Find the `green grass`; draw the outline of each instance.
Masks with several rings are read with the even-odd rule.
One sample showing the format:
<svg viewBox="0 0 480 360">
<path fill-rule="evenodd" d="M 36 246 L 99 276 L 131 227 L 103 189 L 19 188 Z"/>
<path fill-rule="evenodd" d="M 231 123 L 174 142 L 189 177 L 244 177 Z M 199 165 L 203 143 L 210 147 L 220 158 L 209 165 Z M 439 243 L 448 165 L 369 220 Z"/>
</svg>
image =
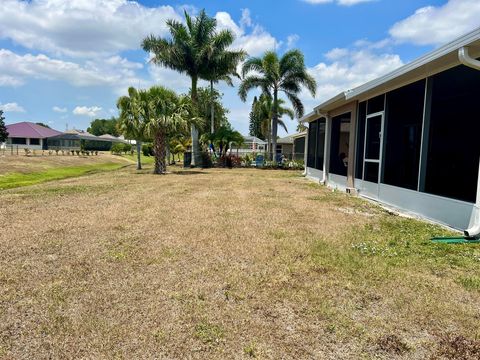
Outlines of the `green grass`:
<svg viewBox="0 0 480 360">
<path fill-rule="evenodd" d="M 91 173 L 115 170 L 124 166 L 124 164 L 116 163 L 104 163 L 102 164 L 95 164 L 57 168 L 49 169 L 45 171 L 28 173 L 27 174 L 21 173 L 10 173 L 0 176 L 0 190 L 2 190 L 20 187 L 28 186 L 54 180 L 59 180 L 67 178 L 76 177 Z"/>
</svg>

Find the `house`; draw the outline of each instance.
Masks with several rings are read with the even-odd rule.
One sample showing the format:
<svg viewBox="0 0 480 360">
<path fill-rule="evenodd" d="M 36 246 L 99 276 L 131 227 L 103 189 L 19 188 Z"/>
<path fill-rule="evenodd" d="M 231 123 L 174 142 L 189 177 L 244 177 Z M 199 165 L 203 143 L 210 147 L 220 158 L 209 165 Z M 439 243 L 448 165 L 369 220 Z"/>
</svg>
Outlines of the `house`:
<svg viewBox="0 0 480 360">
<path fill-rule="evenodd" d="M 14 147 L 25 148 L 33 150 L 38 150 L 47 149 L 47 139 L 53 137 L 63 134 L 61 132 L 30 122 L 20 122 L 15 124 L 5 125 L 9 136 L 6 143 L 7 147 Z"/>
<path fill-rule="evenodd" d="M 305 152 L 305 148 L 307 132 L 303 131 L 292 135 L 293 143 L 293 159 L 296 160 L 304 160 Z"/>
<path fill-rule="evenodd" d="M 294 134 L 288 135 L 282 138 L 277 139 L 277 143 L 276 150 L 277 154 L 283 154 L 286 158 L 294 160 L 303 160 L 304 158 L 306 132 L 300 132 Z"/>
<path fill-rule="evenodd" d="M 110 150 L 112 143 L 116 142 L 127 143 L 126 140 L 109 135 L 96 136 L 84 131 L 74 129 L 62 132 L 49 128 L 30 122 L 22 122 L 13 124 L 6 125 L 9 136 L 6 143 L 7 147 L 20 149 L 41 150 L 80 150 L 80 148 L 87 150 Z"/>
<path fill-rule="evenodd" d="M 341 93 L 315 107 L 313 111 L 300 119 L 309 124 L 306 145 L 306 176 L 334 188 L 353 193 L 458 229 L 464 229 L 469 236 L 477 236 L 480 232 L 479 138 L 480 130 L 480 114 L 478 104 L 480 97 L 480 61 L 474 60 L 480 56 L 480 28 L 473 31 L 386 75 L 355 88 Z"/>
<path fill-rule="evenodd" d="M 244 143 L 236 150 L 238 155 L 241 156 L 248 154 L 258 153 L 262 153 L 266 152 L 266 150 L 267 142 L 257 137 L 253 136 L 243 136 L 244 140 Z"/>
</svg>

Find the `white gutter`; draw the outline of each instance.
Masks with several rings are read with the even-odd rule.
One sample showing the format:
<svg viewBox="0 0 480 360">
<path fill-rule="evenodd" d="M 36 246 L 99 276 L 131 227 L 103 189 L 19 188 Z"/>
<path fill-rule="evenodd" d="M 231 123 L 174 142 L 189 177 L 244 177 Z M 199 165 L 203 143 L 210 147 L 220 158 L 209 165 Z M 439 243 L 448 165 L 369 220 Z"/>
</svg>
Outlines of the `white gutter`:
<svg viewBox="0 0 480 360">
<path fill-rule="evenodd" d="M 462 64 L 480 71 L 480 61 L 477 60 L 473 58 L 469 55 L 469 47 L 467 46 L 462 46 L 458 51 L 458 56 L 459 60 Z"/>
<path fill-rule="evenodd" d="M 480 236 L 480 187 L 480 164 L 479 167 L 479 171 L 477 181 L 477 192 L 476 203 L 474 207 L 476 214 L 474 222 L 472 226 L 464 231 L 466 237 L 474 238 Z M 469 55 L 469 48 L 463 45 L 458 51 L 458 57 L 460 62 L 464 65 L 472 68 L 480 71 L 480 61 L 476 60 Z"/>
</svg>

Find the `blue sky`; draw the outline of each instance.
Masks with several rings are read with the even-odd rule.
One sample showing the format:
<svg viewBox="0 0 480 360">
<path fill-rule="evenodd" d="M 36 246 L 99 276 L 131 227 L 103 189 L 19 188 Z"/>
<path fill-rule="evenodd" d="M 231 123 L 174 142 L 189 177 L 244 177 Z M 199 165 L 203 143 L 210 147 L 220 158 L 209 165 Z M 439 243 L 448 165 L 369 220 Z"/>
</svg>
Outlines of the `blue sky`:
<svg viewBox="0 0 480 360">
<path fill-rule="evenodd" d="M 188 79 L 169 70 L 156 67 L 148 63 L 148 55 L 139 48 L 141 39 L 148 34 L 166 35 L 165 20 L 169 18 L 180 18 L 184 8 L 193 14 L 204 7 L 210 16 L 216 17 L 219 27 L 231 29 L 238 37 L 234 46 L 243 48 L 256 57 L 273 48 L 282 53 L 291 48 L 299 48 L 304 52 L 308 69 L 318 82 L 316 99 L 305 93 L 301 95 L 307 110 L 341 91 L 354 87 L 392 70 L 480 25 L 480 0 L 332 0 L 228 1 L 212 0 L 208 1 L 112 0 L 2 0 L 0 4 L 0 107 L 5 111 L 6 123 L 21 121 L 44 122 L 59 130 L 70 128 L 85 129 L 93 118 L 117 116 L 116 100 L 130 86 L 147 87 L 157 83 L 185 93 L 189 85 Z M 245 104 L 238 99 L 237 89 L 221 85 L 225 104 L 230 110 L 229 118 L 234 127 L 243 133 L 248 133 L 248 115 L 253 94 Z M 297 123 L 291 121 L 286 124 L 293 133 Z"/>
</svg>

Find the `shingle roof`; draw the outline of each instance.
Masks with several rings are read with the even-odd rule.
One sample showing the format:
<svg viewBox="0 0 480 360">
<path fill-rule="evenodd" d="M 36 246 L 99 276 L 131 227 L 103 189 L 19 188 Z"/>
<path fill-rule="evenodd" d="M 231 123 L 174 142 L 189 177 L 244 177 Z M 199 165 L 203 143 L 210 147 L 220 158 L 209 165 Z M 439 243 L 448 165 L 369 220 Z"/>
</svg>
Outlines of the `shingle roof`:
<svg viewBox="0 0 480 360">
<path fill-rule="evenodd" d="M 7 130 L 9 134 L 9 137 L 34 138 L 46 138 L 62 134 L 61 132 L 56 130 L 44 127 L 31 122 L 21 122 L 13 124 L 6 125 Z"/>
</svg>

